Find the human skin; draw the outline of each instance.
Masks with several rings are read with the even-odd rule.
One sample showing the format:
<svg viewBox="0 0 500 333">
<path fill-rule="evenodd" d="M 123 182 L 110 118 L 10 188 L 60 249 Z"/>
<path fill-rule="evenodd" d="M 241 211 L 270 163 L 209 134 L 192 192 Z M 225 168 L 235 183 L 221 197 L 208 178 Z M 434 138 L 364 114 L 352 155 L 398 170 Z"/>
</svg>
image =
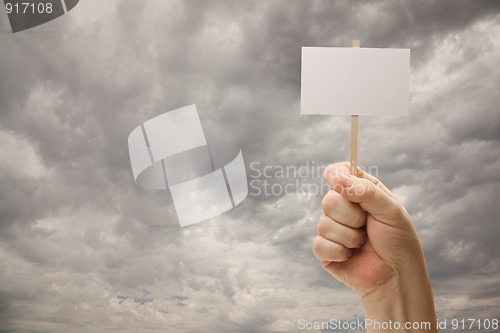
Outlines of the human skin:
<svg viewBox="0 0 500 333">
<path fill-rule="evenodd" d="M 399 322 L 402 329 L 395 329 L 396 325 L 391 325 L 393 329 L 384 329 L 380 326 L 367 326 L 367 332 L 438 332 L 432 290 L 423 252 L 420 242 L 408 212 L 389 190 L 376 178 L 358 168 L 357 177 L 350 175 L 348 163 L 331 164 L 324 172 L 323 177 L 332 189 L 324 197 L 322 203 L 323 214 L 317 224 L 318 234 L 313 243 L 313 252 L 326 271 L 355 291 L 361 299 L 366 319 L 374 320 L 380 323 Z M 430 322 L 430 328 L 404 328 L 405 323 L 419 323 Z"/>
</svg>

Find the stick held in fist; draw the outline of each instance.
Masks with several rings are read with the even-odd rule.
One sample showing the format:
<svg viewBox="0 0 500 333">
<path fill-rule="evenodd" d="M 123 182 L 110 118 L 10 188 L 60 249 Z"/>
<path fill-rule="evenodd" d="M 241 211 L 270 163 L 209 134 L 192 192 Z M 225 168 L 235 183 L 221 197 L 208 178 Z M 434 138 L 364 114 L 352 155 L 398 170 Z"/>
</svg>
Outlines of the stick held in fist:
<svg viewBox="0 0 500 333">
<path fill-rule="evenodd" d="M 358 168 L 357 177 L 350 175 L 348 163 L 331 164 L 322 175 L 331 188 L 322 201 L 323 214 L 317 224 L 318 235 L 313 242 L 313 252 L 326 271 L 351 288 L 359 295 L 362 301 L 366 318 L 381 322 L 385 320 L 402 323 L 401 332 L 412 332 L 412 329 L 404 329 L 404 322 L 430 322 L 430 327 L 417 331 L 437 332 L 434 305 L 431 286 L 420 241 L 407 211 L 395 197 L 378 179 Z M 367 327 L 367 332 L 379 332 L 376 327 Z"/>
</svg>

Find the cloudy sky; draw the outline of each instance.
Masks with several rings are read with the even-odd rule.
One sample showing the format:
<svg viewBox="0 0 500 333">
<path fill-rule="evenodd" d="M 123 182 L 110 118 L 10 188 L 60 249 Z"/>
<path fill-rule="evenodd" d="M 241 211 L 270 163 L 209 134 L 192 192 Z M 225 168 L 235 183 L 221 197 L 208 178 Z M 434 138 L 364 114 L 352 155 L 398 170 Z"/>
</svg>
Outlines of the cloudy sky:
<svg viewBox="0 0 500 333">
<path fill-rule="evenodd" d="M 305 194 L 303 185 L 320 183 L 314 168 L 348 159 L 349 118 L 345 117 L 300 116 L 300 58 L 302 46 L 351 46 L 351 39 L 360 39 L 363 47 L 411 48 L 410 117 L 360 118 L 360 164 L 373 172 L 399 196 L 409 210 L 424 245 L 439 318 L 499 318 L 500 190 L 500 1 L 469 0 L 413 1 L 220 1 L 152 1 L 84 0 L 68 14 L 31 30 L 12 34 L 6 13 L 0 13 L 0 332 L 105 332 L 112 330 L 135 332 L 296 332 L 298 320 L 356 319 L 363 315 L 357 296 L 321 269 L 311 250 L 322 194 L 309 185 Z M 133 180 L 127 146 L 128 133 L 141 123 L 164 112 L 195 103 L 217 167 L 228 163 L 241 148 L 252 185 L 250 196 L 234 210 L 197 225 L 181 228 L 169 192 L 138 189 Z M 312 172 L 302 177 L 279 177 L 280 167 L 302 167 Z M 264 181 L 276 185 L 292 184 L 293 193 L 264 194 Z M 272 173 L 269 178 L 259 174 L 265 166 Z"/>
</svg>

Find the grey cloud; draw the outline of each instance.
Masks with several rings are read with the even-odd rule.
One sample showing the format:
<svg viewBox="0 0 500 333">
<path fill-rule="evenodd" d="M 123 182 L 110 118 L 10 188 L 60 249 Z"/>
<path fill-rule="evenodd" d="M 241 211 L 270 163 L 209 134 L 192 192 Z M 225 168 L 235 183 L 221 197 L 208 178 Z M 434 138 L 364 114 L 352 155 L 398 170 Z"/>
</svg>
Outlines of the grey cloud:
<svg viewBox="0 0 500 333">
<path fill-rule="evenodd" d="M 178 107 L 196 103 L 217 166 L 228 163 L 241 147 L 248 171 L 252 162 L 300 167 L 313 160 L 318 166 L 347 159 L 349 124 L 343 117 L 300 116 L 300 46 L 349 46 L 352 38 L 360 38 L 363 47 L 412 47 L 412 106 L 409 118 L 362 119 L 360 123 L 360 165 L 378 167 L 378 176 L 403 199 L 412 216 L 424 245 L 440 313 L 453 316 L 495 315 L 499 290 L 490 278 L 498 273 L 498 205 L 499 162 L 498 74 L 496 67 L 500 6 L 498 1 L 326 1 L 272 1 L 149 1 L 145 3 L 123 1 L 81 2 L 70 13 L 26 34 L 1 34 L 0 79 L 0 131 L 17 136 L 34 151 L 44 171 L 42 177 L 0 164 L 0 262 L 0 327 L 21 331 L 99 332 L 108 329 L 189 332 L 199 331 L 240 332 L 296 331 L 297 318 L 319 320 L 333 316 L 349 321 L 362 313 L 355 295 L 321 269 L 310 249 L 320 211 L 320 194 L 308 199 L 299 195 L 250 196 L 235 209 L 209 221 L 180 229 L 169 192 L 137 189 L 131 174 L 126 143 L 131 130 L 146 120 Z M 14 157 L 18 147 L 2 147 L 2 156 Z M 6 17 L 0 14 L 0 27 L 6 27 Z M 290 179 L 271 179 L 274 183 L 285 184 Z"/>
</svg>

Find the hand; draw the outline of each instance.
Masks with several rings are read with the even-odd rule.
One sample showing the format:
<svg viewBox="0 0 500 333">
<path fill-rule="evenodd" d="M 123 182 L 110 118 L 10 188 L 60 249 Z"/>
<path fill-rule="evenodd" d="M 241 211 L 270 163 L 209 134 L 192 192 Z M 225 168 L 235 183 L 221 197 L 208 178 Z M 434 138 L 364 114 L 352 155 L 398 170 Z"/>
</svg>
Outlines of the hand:
<svg viewBox="0 0 500 333">
<path fill-rule="evenodd" d="M 415 266 L 415 257 L 420 260 L 421 252 L 421 246 L 408 214 L 402 205 L 384 185 L 374 177 L 358 168 L 358 177 L 350 176 L 348 164 L 335 164 L 328 166 L 323 175 L 324 179 L 333 189 L 326 194 L 322 202 L 323 214 L 318 223 L 318 233 L 313 246 L 313 252 L 328 272 L 354 290 L 362 297 L 377 288 L 407 266 Z M 418 265 L 410 270 L 419 269 Z"/>
<path fill-rule="evenodd" d="M 322 202 L 323 214 L 318 223 L 318 234 L 313 245 L 313 252 L 324 268 L 337 279 L 353 289 L 361 297 L 365 310 L 365 317 L 397 319 L 404 321 L 410 319 L 430 319 L 436 322 L 431 289 L 422 249 L 416 232 L 405 208 L 379 180 L 358 168 L 357 177 L 350 175 L 348 163 L 330 165 L 323 174 L 325 181 L 333 188 L 325 196 Z M 409 303 L 412 306 L 425 305 L 428 310 L 405 310 Z"/>
</svg>

